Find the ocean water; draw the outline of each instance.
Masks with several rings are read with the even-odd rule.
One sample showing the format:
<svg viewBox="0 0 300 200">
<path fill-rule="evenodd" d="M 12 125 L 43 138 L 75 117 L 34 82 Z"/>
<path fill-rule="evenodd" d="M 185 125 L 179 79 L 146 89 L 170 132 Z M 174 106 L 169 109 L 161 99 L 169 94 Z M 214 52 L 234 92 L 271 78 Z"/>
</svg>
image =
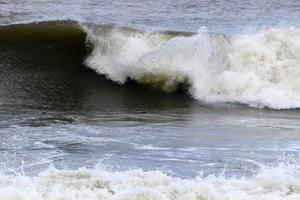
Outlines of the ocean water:
<svg viewBox="0 0 300 200">
<path fill-rule="evenodd" d="M 279 200 L 300 198 L 300 39 L 299 1 L 284 1 L 244 1 L 240 0 L 226 1 L 201 1 L 190 0 L 142 1 L 138 0 L 122 1 L 68 1 L 62 0 L 24 1 L 0 0 L 0 200 L 117 199 L 123 200 L 130 199 L 142 200 L 195 199 L 240 199 Z"/>
</svg>

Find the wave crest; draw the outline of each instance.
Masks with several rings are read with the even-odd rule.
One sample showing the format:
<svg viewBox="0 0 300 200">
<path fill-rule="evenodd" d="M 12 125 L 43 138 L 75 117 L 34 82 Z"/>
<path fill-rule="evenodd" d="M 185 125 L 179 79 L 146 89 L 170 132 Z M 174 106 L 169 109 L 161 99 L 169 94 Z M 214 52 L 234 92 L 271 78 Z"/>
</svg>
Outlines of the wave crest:
<svg viewBox="0 0 300 200">
<path fill-rule="evenodd" d="M 278 109 L 300 108 L 300 82 L 299 78 L 300 72 L 300 30 L 296 28 L 274 28 L 250 35 L 245 35 L 235 38 L 229 38 L 220 34 L 208 33 L 205 29 L 194 35 L 163 33 L 148 33 L 137 31 L 125 31 L 121 29 L 111 29 L 109 33 L 101 34 L 88 30 L 88 40 L 93 43 L 94 48 L 91 54 L 86 60 L 86 64 L 100 74 L 104 74 L 111 80 L 122 83 L 129 79 L 169 92 L 175 90 L 182 82 L 190 85 L 189 91 L 193 97 L 201 101 L 210 102 L 235 102 L 261 108 L 266 107 Z"/>
</svg>

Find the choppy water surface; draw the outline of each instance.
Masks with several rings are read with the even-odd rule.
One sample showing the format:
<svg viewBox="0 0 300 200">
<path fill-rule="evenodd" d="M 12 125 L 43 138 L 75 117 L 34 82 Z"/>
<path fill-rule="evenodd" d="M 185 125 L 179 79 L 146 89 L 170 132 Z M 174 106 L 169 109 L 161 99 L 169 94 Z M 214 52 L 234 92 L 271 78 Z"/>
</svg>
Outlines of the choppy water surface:
<svg viewBox="0 0 300 200">
<path fill-rule="evenodd" d="M 87 0 L 83 1 L 77 0 L 71 2 L 62 0 L 52 1 L 47 0 L 37 1 L 17 1 L 5 0 L 1 2 L 0 12 L 1 16 L 0 23 L 7 24 L 18 22 L 39 21 L 46 21 L 60 19 L 72 19 L 86 22 L 102 24 L 115 24 L 139 28 L 143 27 L 155 30 L 160 29 L 167 30 L 198 31 L 200 27 L 205 26 L 209 28 L 209 30 L 223 33 L 244 31 L 253 28 L 260 28 L 281 25 L 292 26 L 299 25 L 299 2 L 295 0 L 280 1 L 264 0 L 263 1 L 257 0 L 251 1 L 237 0 L 227 1 L 219 0 L 211 1 L 198 0 L 200 1 L 188 0 L 181 1 L 171 0 L 162 1 L 158 0 L 151 1 L 130 0 L 125 2 L 111 0 L 105 1 Z"/>
<path fill-rule="evenodd" d="M 234 199 L 298 199 L 300 195 L 299 175 L 300 125 L 299 109 L 300 105 L 300 33 L 298 16 L 300 5 L 297 1 L 150 1 L 71 1 L 46 1 L 0 1 L 0 85 L 0 199 Z"/>
</svg>

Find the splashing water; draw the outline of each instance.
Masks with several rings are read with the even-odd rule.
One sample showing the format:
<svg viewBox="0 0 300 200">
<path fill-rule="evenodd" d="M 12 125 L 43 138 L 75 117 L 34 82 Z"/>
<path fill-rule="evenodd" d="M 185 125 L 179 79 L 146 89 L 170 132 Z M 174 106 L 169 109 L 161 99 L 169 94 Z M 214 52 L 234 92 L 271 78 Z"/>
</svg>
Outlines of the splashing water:
<svg viewBox="0 0 300 200">
<path fill-rule="evenodd" d="M 193 36 L 176 36 L 166 33 L 154 33 L 126 32 L 121 29 L 112 30 L 109 34 L 96 34 L 89 30 L 89 39 L 94 45 L 93 51 L 86 61 L 87 65 L 101 74 L 105 74 L 108 78 L 121 84 L 130 79 L 169 92 L 175 90 L 180 84 L 185 83 L 190 85 L 190 93 L 196 99 L 207 102 L 232 102 L 246 104 L 255 107 L 266 107 L 278 109 L 300 108 L 300 82 L 299 78 L 300 70 L 300 31 L 296 28 L 274 28 L 250 35 L 245 35 L 232 39 L 203 30 Z"/>
</svg>

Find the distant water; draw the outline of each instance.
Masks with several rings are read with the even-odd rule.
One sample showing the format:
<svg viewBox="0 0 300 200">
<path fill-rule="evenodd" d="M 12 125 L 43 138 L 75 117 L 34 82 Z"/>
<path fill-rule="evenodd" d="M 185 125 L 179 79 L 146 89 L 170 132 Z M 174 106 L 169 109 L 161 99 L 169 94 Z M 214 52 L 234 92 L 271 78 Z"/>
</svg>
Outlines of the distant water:
<svg viewBox="0 0 300 200">
<path fill-rule="evenodd" d="M 6 24 L 36 21 L 43 21 L 67 19 L 71 19 L 79 21 L 100 24 L 112 24 L 152 30 L 163 29 L 161 30 L 198 31 L 202 26 L 207 27 L 210 31 L 222 33 L 236 33 L 268 27 L 279 26 L 296 26 L 300 24 L 299 15 L 300 4 L 297 0 L 276 1 L 272 0 L 255 0 L 251 1 L 237 0 L 224 1 L 222 0 L 201 0 L 197 1 L 193 0 L 184 0 L 180 1 L 172 0 L 164 0 L 144 1 L 138 0 L 118 1 L 108 0 L 100 2 L 96 0 L 72 0 L 74 1 L 58 0 L 53 1 L 47 0 L 33 0 L 29 1 L 3 0 L 0 3 L 1 24 Z"/>
<path fill-rule="evenodd" d="M 299 16 L 300 3 L 296 1 L 170 1 L 74 1 L 0 1 L 0 200 L 23 199 L 170 199 L 300 199 L 299 163 L 300 143 L 300 23 Z"/>
</svg>

